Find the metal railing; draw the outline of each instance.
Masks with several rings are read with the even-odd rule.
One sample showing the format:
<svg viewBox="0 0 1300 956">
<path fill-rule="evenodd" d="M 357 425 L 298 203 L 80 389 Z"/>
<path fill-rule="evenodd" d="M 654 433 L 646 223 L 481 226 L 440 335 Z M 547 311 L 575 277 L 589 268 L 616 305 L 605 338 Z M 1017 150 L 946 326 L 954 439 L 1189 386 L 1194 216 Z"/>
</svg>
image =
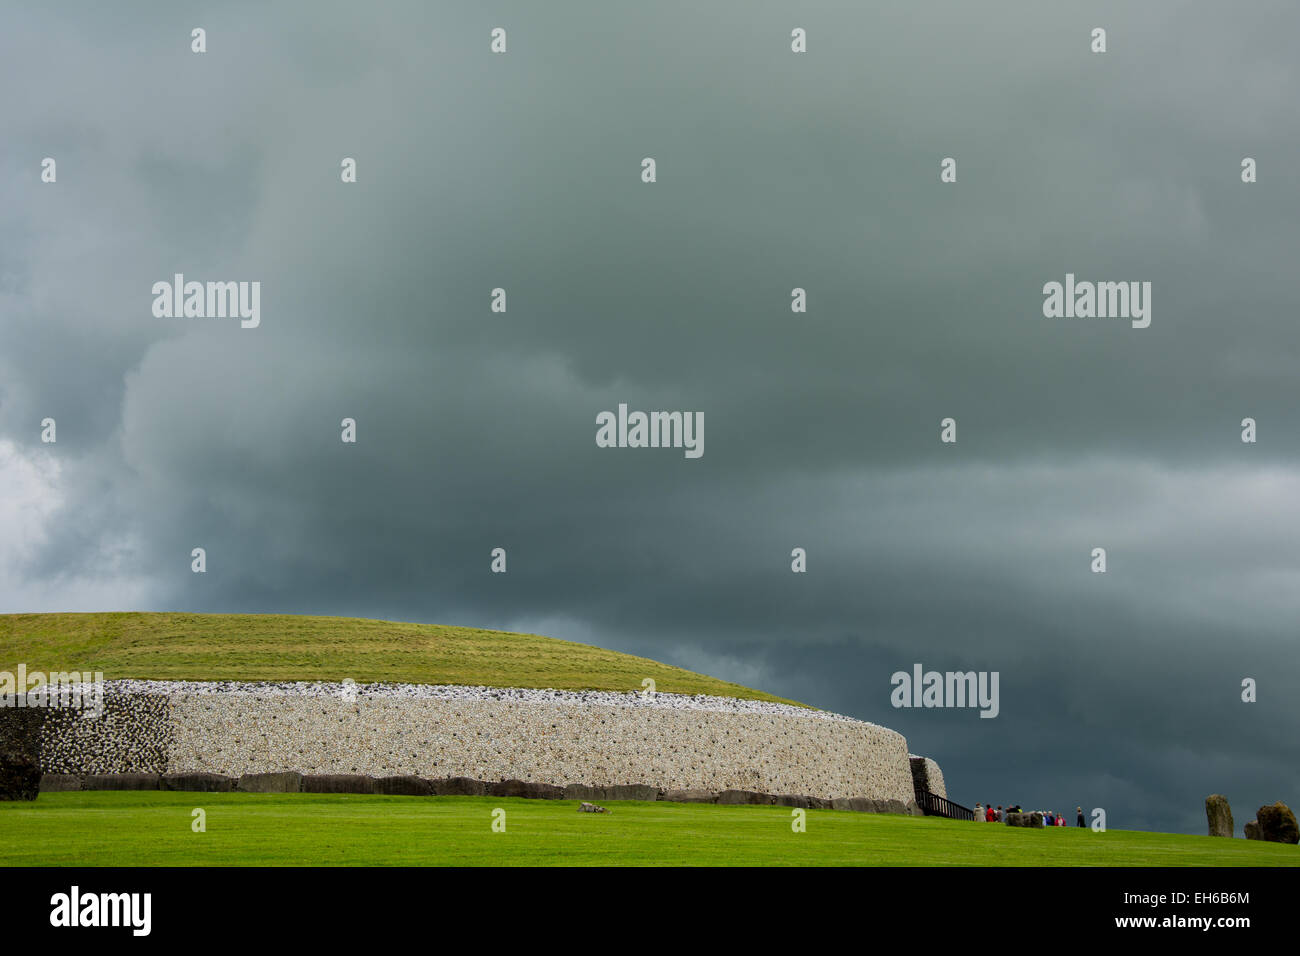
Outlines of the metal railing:
<svg viewBox="0 0 1300 956">
<path fill-rule="evenodd" d="M 974 821 L 974 811 L 927 790 L 916 790 L 916 797 L 917 803 L 925 815 L 933 815 L 957 820 Z"/>
</svg>

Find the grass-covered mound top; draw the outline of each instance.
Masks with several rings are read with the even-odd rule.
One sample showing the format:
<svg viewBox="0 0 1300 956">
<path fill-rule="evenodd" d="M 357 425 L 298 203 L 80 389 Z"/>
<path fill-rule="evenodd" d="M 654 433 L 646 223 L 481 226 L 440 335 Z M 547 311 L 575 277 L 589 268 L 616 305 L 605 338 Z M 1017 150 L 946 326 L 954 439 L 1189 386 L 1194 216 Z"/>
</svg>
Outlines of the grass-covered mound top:
<svg viewBox="0 0 1300 956">
<path fill-rule="evenodd" d="M 151 613 L 0 614 L 0 671 L 15 672 L 21 662 L 31 672 L 101 671 L 105 678 L 210 681 L 342 681 L 474 685 L 571 690 L 641 691 L 644 678 L 653 678 L 657 692 L 711 695 L 789 703 L 769 694 L 647 659 L 581 644 L 534 635 L 458 627 L 334 617 L 283 615 Z"/>
</svg>

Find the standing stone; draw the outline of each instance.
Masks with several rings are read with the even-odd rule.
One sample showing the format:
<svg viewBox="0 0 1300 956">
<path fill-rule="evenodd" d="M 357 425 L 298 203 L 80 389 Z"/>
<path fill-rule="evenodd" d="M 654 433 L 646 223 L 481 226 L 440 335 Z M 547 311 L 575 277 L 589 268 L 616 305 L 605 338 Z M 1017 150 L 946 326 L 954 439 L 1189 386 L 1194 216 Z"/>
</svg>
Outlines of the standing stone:
<svg viewBox="0 0 1300 956">
<path fill-rule="evenodd" d="M 1293 844 L 1300 842 L 1300 829 L 1293 811 L 1285 804 L 1279 801 L 1273 805 L 1258 808 L 1257 819 L 1262 839 L 1266 841 Z"/>
<path fill-rule="evenodd" d="M 41 732 L 47 711 L 42 707 L 6 706 L 0 708 L 0 801 L 36 800 L 40 790 L 41 772 L 40 760 L 41 750 Z M 15 703 L 24 703 L 23 696 L 14 696 Z"/>
<path fill-rule="evenodd" d="M 1234 836 L 1234 823 L 1228 799 L 1220 794 L 1211 794 L 1205 799 L 1205 804 L 1208 826 L 1208 835 L 1212 837 L 1226 837 L 1230 838 Z"/>
<path fill-rule="evenodd" d="M 1261 834 L 1259 824 L 1257 820 L 1250 820 L 1244 826 L 1244 831 L 1245 839 L 1250 840 L 1262 840 L 1263 838 Z"/>
<path fill-rule="evenodd" d="M 1031 812 L 1008 812 L 1005 816 L 1005 822 L 1008 826 L 1030 828 L 1044 828 L 1045 822 L 1043 814 L 1036 811 Z"/>
</svg>

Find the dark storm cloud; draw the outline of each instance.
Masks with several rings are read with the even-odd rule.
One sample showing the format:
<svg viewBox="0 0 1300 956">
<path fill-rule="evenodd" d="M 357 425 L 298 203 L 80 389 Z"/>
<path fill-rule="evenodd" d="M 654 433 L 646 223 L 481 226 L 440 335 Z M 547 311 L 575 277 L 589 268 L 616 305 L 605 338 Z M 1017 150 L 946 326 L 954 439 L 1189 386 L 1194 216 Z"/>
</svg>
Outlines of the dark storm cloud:
<svg viewBox="0 0 1300 956">
<path fill-rule="evenodd" d="M 669 660 L 892 726 L 943 764 L 954 799 L 1107 807 L 1111 825 L 1199 830 L 1200 798 L 1220 789 L 1243 807 L 1297 797 L 1294 628 L 1300 570 L 1293 289 L 1297 75 L 1289 41 L 1300 17 L 1289 5 L 1041 8 L 1010 3 L 818 7 L 654 5 L 639 9 L 452 6 L 181 8 L 127 22 L 89 6 L 75 16 L 25 11 L 0 39 L 6 98 L 0 295 L 0 466 L 14 490 L 0 589 L 6 610 L 122 608 L 329 613 L 528 629 Z M 912 665 L 1002 673 L 1002 715 L 891 709 L 889 675 Z M 595 448 L 595 414 L 618 404 L 705 412 L 705 455 Z M 1042 318 L 1042 285 L 1070 271 L 1083 279 L 1152 281 L 1153 325 Z M 262 281 L 262 324 L 153 318 L 149 288 L 173 276 Z M 1260 160 L 1261 182 L 1242 186 L 1237 166 L 1247 154 Z M 1262 679 L 1260 704 L 1237 702 L 1243 676 Z M 489 28 L 509 29 L 509 54 L 487 53 Z M 1110 53 L 1086 52 L 1091 27 L 1108 27 Z M 810 54 L 787 52 L 793 25 L 809 29 Z M 1243 446 L 1238 422 L 1258 417 L 1262 442 Z M 508 548 L 509 574 L 488 574 L 488 552 Z M 938 443 L 939 419 L 958 419 L 958 445 Z M 36 426 L 57 417 L 60 443 L 42 447 Z M 56 186 L 36 181 L 44 155 L 60 162 Z M 341 157 L 358 158 L 359 183 L 338 183 Z M 942 157 L 958 158 L 958 184 L 937 182 Z M 187 52 L 194 25 L 209 30 L 208 54 Z M 337 440 L 344 415 L 360 423 L 355 448 Z M 793 546 L 808 548 L 809 574 L 789 573 Z M 809 290 L 808 315 L 788 311 L 793 286 Z M 639 183 L 641 157 L 657 158 L 659 183 Z M 1095 546 L 1109 548 L 1108 574 L 1087 571 Z M 208 574 L 189 573 L 192 547 L 208 549 Z M 487 310 L 495 286 L 510 295 L 505 316 Z"/>
</svg>

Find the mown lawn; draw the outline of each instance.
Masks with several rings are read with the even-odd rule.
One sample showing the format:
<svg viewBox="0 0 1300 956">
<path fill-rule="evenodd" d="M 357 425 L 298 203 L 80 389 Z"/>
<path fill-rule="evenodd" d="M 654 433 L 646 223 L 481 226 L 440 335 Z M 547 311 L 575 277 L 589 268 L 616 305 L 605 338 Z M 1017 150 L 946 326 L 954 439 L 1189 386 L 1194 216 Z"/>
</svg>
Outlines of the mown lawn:
<svg viewBox="0 0 1300 956">
<path fill-rule="evenodd" d="M 1034 831 L 940 819 L 808 810 L 806 833 L 792 833 L 789 808 L 610 801 L 610 814 L 578 814 L 576 802 L 468 797 L 401 797 L 348 795 L 140 792 L 44 793 L 33 803 L 0 803 L 0 865 L 167 866 L 282 865 L 611 865 L 787 866 L 808 865 L 1272 866 L 1300 864 L 1300 847 L 1241 840 L 1117 830 L 1100 833 L 1073 828 Z M 193 809 L 206 811 L 206 833 L 192 832 Z M 506 832 L 492 832 L 492 810 L 505 809 Z"/>
<path fill-rule="evenodd" d="M 0 614 L 0 671 L 16 672 L 19 663 L 43 672 L 101 671 L 106 679 L 130 678 L 211 681 L 226 680 L 394 682 L 580 690 L 642 691 L 645 678 L 654 679 L 656 691 L 781 701 L 772 695 L 646 659 L 586 645 L 534 635 L 456 627 L 347 618 L 285 615 L 156 613 Z"/>
</svg>

